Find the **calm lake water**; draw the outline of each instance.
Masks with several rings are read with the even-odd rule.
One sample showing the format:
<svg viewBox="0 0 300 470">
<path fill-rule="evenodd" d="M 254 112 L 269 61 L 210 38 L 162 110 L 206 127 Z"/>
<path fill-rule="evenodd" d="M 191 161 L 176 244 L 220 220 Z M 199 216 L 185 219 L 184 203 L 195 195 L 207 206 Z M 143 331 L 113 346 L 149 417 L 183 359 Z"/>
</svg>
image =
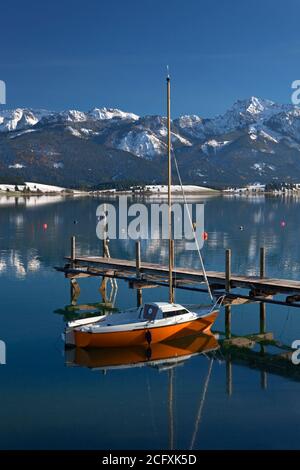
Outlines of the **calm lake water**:
<svg viewBox="0 0 300 470">
<path fill-rule="evenodd" d="M 213 362 L 210 355 L 194 354 L 176 367 L 161 367 L 149 364 L 142 367 L 120 368 L 104 371 L 97 367 L 97 358 L 84 357 L 80 366 L 75 354 L 66 354 L 61 336 L 64 329 L 64 316 L 56 311 L 70 304 L 70 284 L 61 273 L 56 272 L 53 267 L 64 263 L 63 257 L 70 252 L 70 236 L 76 234 L 79 253 L 101 254 L 101 243 L 96 236 L 96 209 L 101 200 L 87 198 L 62 200 L 54 197 L 19 199 L 1 197 L 0 202 L 0 286 L 1 297 L 0 339 L 6 342 L 6 365 L 0 365 L 0 448 L 9 449 L 165 449 L 172 445 L 176 448 L 215 449 L 296 449 L 300 447 L 300 382 L 289 377 L 267 373 L 233 360 L 229 365 L 218 351 Z M 267 247 L 267 275 L 272 276 L 300 279 L 300 200 L 288 198 L 216 198 L 205 200 L 205 229 L 209 236 L 203 250 L 206 269 L 220 270 L 224 269 L 224 248 L 232 248 L 232 270 L 238 273 L 257 274 L 260 245 Z M 287 345 L 300 337 L 300 309 L 267 305 L 267 331 L 273 333 L 276 339 Z M 245 335 L 259 331 L 259 304 L 232 307 L 232 334 Z M 81 292 L 77 304 L 100 302 L 99 279 L 80 279 Z M 142 243 L 142 258 L 156 262 L 167 262 L 166 243 L 150 241 Z M 119 280 L 115 306 L 121 308 L 136 305 L 136 292 Z M 111 256 L 130 258 L 134 255 L 134 242 L 110 241 Z M 181 242 L 176 249 L 176 265 L 199 267 L 196 252 L 186 252 Z M 199 303 L 207 300 L 206 295 L 178 290 L 175 299 L 181 303 Z M 144 300 L 167 300 L 167 288 L 144 290 Z M 213 328 L 224 332 L 224 310 Z M 172 391 L 173 397 L 171 411 L 169 398 Z M 231 373 L 233 383 L 227 384 Z"/>
</svg>

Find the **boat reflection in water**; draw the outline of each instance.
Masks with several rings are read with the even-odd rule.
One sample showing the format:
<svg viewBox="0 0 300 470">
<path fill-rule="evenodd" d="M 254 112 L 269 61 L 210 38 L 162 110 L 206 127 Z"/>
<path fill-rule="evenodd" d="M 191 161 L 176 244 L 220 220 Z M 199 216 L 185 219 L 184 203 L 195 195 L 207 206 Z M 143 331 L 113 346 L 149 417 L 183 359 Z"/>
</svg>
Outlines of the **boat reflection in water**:
<svg viewBox="0 0 300 470">
<path fill-rule="evenodd" d="M 206 334 L 188 336 L 175 340 L 162 343 L 156 343 L 149 346 L 133 346 L 125 348 L 96 348 L 92 349 L 78 348 L 66 349 L 65 356 L 66 366 L 74 366 L 87 367 L 93 369 L 103 370 L 118 369 L 147 366 L 160 368 L 176 366 L 185 362 L 193 356 L 206 353 L 217 350 L 219 346 L 217 339 L 212 333 Z"/>
</svg>

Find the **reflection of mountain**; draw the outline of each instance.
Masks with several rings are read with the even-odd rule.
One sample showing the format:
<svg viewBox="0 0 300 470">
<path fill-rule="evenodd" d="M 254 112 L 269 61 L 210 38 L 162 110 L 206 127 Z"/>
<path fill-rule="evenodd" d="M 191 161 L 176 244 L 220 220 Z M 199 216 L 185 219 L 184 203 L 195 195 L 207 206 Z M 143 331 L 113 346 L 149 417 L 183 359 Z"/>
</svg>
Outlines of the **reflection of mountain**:
<svg viewBox="0 0 300 470">
<path fill-rule="evenodd" d="M 65 198 L 62 196 L 57 195 L 57 196 L 52 195 L 52 196 L 43 195 L 41 196 L 34 196 L 26 197 L 18 196 L 17 198 L 10 196 L 2 195 L 4 196 L 0 196 L 0 207 L 9 206 L 13 206 L 17 205 L 19 206 L 23 206 L 27 208 L 32 207 L 42 206 L 46 204 L 50 204 L 59 202 L 63 202 Z"/>
<path fill-rule="evenodd" d="M 20 253 L 14 250 L 12 250 L 7 253 L 0 255 L 0 275 L 8 272 L 18 278 L 22 278 L 31 272 L 39 271 L 41 263 L 37 257 L 35 250 L 29 250 L 26 255 L 26 259 L 22 258 L 21 257 Z"/>
<path fill-rule="evenodd" d="M 298 240 L 299 227 L 298 216 L 299 199 L 265 198 L 220 198 L 207 201 L 205 205 L 205 229 L 208 233 L 208 239 L 205 243 L 203 251 L 207 270 L 222 270 L 224 266 L 224 249 L 228 247 L 233 249 L 233 272 L 252 274 L 257 272 L 259 247 L 264 245 L 267 249 L 267 273 L 272 276 L 297 278 L 300 267 L 300 248 Z M 15 198 L 12 206 L 2 206 L 0 213 L 1 234 L 0 253 L 0 270 L 11 264 L 22 271 L 22 264 L 28 272 L 28 265 L 33 269 L 45 265 L 51 267 L 62 263 L 63 257 L 70 252 L 70 235 L 76 235 L 78 252 L 86 254 L 102 254 L 101 242 L 96 235 L 96 208 L 104 200 L 93 198 L 66 199 L 63 203 L 46 204 L 42 206 L 26 207 Z M 167 263 L 167 240 L 142 240 L 142 259 L 152 262 Z M 198 258 L 195 252 L 186 250 L 184 241 L 176 241 L 176 265 L 199 267 Z M 111 240 L 110 247 L 112 256 L 128 259 L 135 257 L 133 240 Z M 117 205 L 117 202 L 111 199 L 107 202 Z M 281 226 L 281 221 L 285 221 L 285 227 Z M 38 267 L 37 259 L 40 263 Z"/>
</svg>

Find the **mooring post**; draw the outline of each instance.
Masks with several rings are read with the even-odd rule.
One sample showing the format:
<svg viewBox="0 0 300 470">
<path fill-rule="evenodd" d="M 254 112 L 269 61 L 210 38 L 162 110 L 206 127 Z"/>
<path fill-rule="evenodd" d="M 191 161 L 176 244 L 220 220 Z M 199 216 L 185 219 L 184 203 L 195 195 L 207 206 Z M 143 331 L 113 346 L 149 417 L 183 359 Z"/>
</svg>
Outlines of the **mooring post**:
<svg viewBox="0 0 300 470">
<path fill-rule="evenodd" d="M 75 263 L 76 257 L 76 240 L 75 236 L 72 236 L 71 239 L 71 265 L 73 268 Z"/>
<path fill-rule="evenodd" d="M 136 243 L 136 275 L 137 279 L 140 279 L 141 275 L 140 268 L 141 270 L 141 253 L 140 240 L 137 240 Z"/>
<path fill-rule="evenodd" d="M 137 290 L 137 307 L 143 306 L 142 305 L 143 301 L 142 294 L 142 290 L 143 289 L 139 288 Z"/>
<path fill-rule="evenodd" d="M 230 339 L 231 337 L 231 305 L 227 305 L 226 307 L 225 305 L 225 333 L 226 339 Z"/>
<path fill-rule="evenodd" d="M 103 246 L 103 257 L 109 257 L 109 253 L 108 242 L 107 238 L 104 238 L 102 242 Z"/>
<path fill-rule="evenodd" d="M 265 252 L 265 247 L 261 247 L 260 250 L 260 278 L 264 278 L 266 277 L 266 273 L 265 260 L 266 259 Z"/>
<path fill-rule="evenodd" d="M 231 270 L 231 249 L 226 249 L 225 262 L 225 289 L 226 293 L 228 293 L 230 292 Z"/>
</svg>

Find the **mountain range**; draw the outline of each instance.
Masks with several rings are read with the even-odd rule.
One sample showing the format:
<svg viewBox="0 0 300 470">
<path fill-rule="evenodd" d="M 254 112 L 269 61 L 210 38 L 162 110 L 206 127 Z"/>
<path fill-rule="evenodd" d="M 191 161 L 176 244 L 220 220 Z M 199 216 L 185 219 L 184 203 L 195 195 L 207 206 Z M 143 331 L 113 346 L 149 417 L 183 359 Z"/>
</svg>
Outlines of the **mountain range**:
<svg viewBox="0 0 300 470">
<path fill-rule="evenodd" d="M 145 183 L 165 183 L 167 170 L 166 157 L 167 122 L 165 117 L 155 115 L 139 117 L 135 114 L 111 108 L 95 108 L 87 112 L 72 110 L 59 112 L 19 108 L 10 110 L 0 110 L 0 178 L 11 179 L 18 177 L 27 180 L 72 187 L 94 187 L 101 184 L 114 184 L 126 181 Z M 300 109 L 292 105 L 277 104 L 269 100 L 253 97 L 237 102 L 222 115 L 212 118 L 204 118 L 197 115 L 184 115 L 172 121 L 172 144 L 184 184 L 216 187 L 238 186 L 256 182 L 267 183 L 279 181 L 300 182 Z"/>
</svg>

